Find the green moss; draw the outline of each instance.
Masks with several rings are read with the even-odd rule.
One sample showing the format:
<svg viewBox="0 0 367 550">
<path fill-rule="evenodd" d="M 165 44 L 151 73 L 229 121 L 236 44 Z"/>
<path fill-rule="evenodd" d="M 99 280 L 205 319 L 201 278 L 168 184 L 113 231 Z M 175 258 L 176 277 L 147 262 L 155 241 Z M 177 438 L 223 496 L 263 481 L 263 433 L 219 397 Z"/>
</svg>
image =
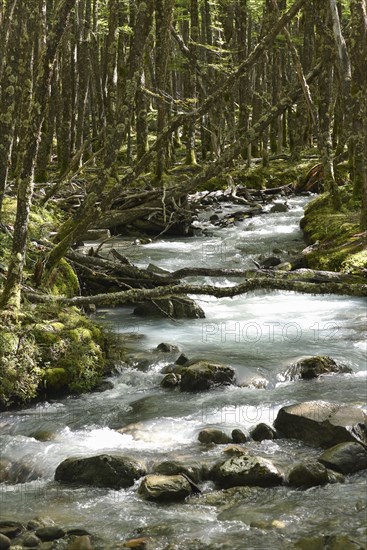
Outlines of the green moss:
<svg viewBox="0 0 367 550">
<path fill-rule="evenodd" d="M 353 199 L 350 185 L 339 188 L 343 205 L 340 211 L 335 212 L 332 208 L 328 194 L 324 194 L 318 197 L 307 206 L 301 225 L 307 241 L 312 244 L 318 242 L 319 246 L 307 256 L 307 263 L 310 268 L 323 270 L 340 271 L 357 274 L 366 268 L 366 239 L 360 235 L 359 224 L 360 211 L 357 204 Z"/>
<path fill-rule="evenodd" d="M 21 404 L 36 396 L 42 371 L 39 364 L 39 350 L 31 333 L 25 332 L 20 328 L 10 330 L 3 326 L 0 326 L 0 409 L 5 408 L 12 404 Z"/>
<path fill-rule="evenodd" d="M 51 293 L 55 295 L 62 295 L 66 297 L 72 297 L 79 294 L 79 283 L 78 278 L 75 272 L 68 262 L 64 259 L 63 258 L 55 269 L 55 272 L 53 284 L 51 288 Z"/>
<path fill-rule="evenodd" d="M 47 368 L 44 372 L 44 377 L 43 377 L 45 389 L 53 392 L 55 391 L 59 391 L 67 387 L 69 381 L 69 377 L 67 371 L 63 368 L 56 367 L 54 368 Z"/>
</svg>

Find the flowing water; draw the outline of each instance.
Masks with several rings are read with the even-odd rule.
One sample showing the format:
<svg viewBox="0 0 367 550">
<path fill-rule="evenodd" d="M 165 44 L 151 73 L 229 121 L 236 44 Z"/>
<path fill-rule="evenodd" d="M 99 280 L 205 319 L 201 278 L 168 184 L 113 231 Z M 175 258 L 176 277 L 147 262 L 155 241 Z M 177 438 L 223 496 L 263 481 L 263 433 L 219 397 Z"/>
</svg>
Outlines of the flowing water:
<svg viewBox="0 0 367 550">
<path fill-rule="evenodd" d="M 251 490 L 247 495 L 221 498 L 213 493 L 214 487 L 209 481 L 200 485 L 205 496 L 195 496 L 183 503 L 163 505 L 144 501 L 137 494 L 137 484 L 130 489 L 117 491 L 92 488 L 67 488 L 52 481 L 55 468 L 64 459 L 71 456 L 86 456 L 103 452 L 121 452 L 144 460 L 149 466 L 165 459 L 199 460 L 209 464 L 223 456 L 221 447 L 203 448 L 196 436 L 202 427 L 215 426 L 229 433 L 236 426 L 246 431 L 260 421 L 272 423 L 280 407 L 295 402 L 320 399 L 366 406 L 367 396 L 366 337 L 366 302 L 358 298 L 304 295 L 292 292 L 257 291 L 243 296 L 220 299 L 202 297 L 199 301 L 206 314 L 206 319 L 176 321 L 138 318 L 129 307 L 98 311 L 97 316 L 114 327 L 124 342 L 127 333 L 135 333 L 141 365 L 122 366 L 118 375 L 112 377 L 114 388 L 105 392 L 36 405 L 21 411 L 3 413 L 0 417 L 2 458 L 21 463 L 41 477 L 27 483 L 1 484 L 0 503 L 2 514 L 11 519 L 28 520 L 37 516 L 48 516 L 65 528 L 84 527 L 110 543 L 100 543 L 100 548 L 116 548 L 117 542 L 139 534 L 152 536 L 152 548 L 167 548 L 169 543 L 176 544 L 170 548 L 292 548 L 297 539 L 324 534 L 347 534 L 364 545 L 367 537 L 366 471 L 347 477 L 345 482 L 299 491 L 284 487 Z M 289 199 L 290 209 L 287 213 L 268 214 L 237 222 L 231 227 L 220 229 L 209 223 L 209 213 L 203 213 L 197 223 L 206 234 L 182 239 L 165 238 L 143 246 L 133 246 L 125 240 L 117 240 L 112 244 L 139 266 L 145 267 L 150 263 L 171 271 L 183 267 L 254 268 L 253 259 L 280 254 L 284 260 L 304 247 L 298 224 L 306 198 Z M 153 350 L 162 341 L 178 345 L 188 356 L 222 361 L 235 367 L 238 381 L 245 383 L 260 377 L 267 381 L 266 388 L 232 386 L 201 393 L 188 394 L 160 389 L 161 369 L 179 354 L 160 354 Z M 328 376 L 312 381 L 288 381 L 281 375 L 288 365 L 302 356 L 326 354 L 351 366 L 354 374 Z M 293 441 L 278 440 L 248 443 L 254 454 L 266 457 L 285 470 L 299 459 L 319 455 L 319 451 Z M 205 282 L 224 286 L 234 284 L 235 280 L 205 278 Z M 33 436 L 42 431 L 48 434 L 44 442 Z M 237 209 L 224 205 L 229 213 Z M 114 430 L 124 427 L 125 434 Z"/>
</svg>

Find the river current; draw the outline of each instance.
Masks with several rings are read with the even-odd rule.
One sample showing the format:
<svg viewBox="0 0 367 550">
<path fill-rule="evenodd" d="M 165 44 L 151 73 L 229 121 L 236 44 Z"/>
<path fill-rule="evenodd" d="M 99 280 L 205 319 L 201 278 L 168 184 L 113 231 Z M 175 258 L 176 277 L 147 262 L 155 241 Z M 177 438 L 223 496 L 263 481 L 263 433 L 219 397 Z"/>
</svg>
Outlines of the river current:
<svg viewBox="0 0 367 550">
<path fill-rule="evenodd" d="M 119 374 L 110 377 L 115 387 L 105 392 L 40 404 L 20 410 L 0 414 L 0 457 L 25 464 L 41 477 L 26 483 L 0 485 L 0 509 L 3 517 L 23 521 L 46 515 L 65 528 L 83 527 L 102 538 L 100 549 L 117 548 L 116 543 L 141 534 L 151 536 L 151 548 L 194 548 L 269 549 L 292 548 L 298 539 L 320 535 L 347 534 L 362 544 L 367 544 L 367 471 L 346 477 L 346 482 L 300 491 L 285 487 L 254 489 L 247 495 L 225 499 L 207 497 L 215 488 L 210 482 L 201 483 L 203 496 L 195 496 L 182 503 L 164 505 L 143 501 L 137 493 L 137 486 L 119 491 L 91 488 L 65 488 L 52 480 L 58 464 L 67 457 L 119 452 L 142 459 L 150 466 L 167 458 L 211 463 L 223 455 L 221 447 L 203 448 L 196 438 L 202 427 L 218 427 L 229 434 L 237 426 L 246 432 L 259 422 L 272 423 L 279 409 L 286 404 L 315 399 L 349 403 L 365 407 L 367 399 L 366 330 L 367 311 L 365 299 L 339 296 L 318 296 L 280 291 L 258 291 L 241 296 L 221 299 L 200 296 L 198 301 L 207 318 L 194 320 L 147 319 L 134 316 L 132 308 L 100 309 L 95 316 L 113 328 L 124 342 L 131 342 L 131 332 L 135 335 L 136 363 L 120 366 Z M 285 260 L 305 248 L 299 226 L 306 198 L 289 198 L 290 211 L 283 213 L 269 213 L 240 221 L 227 228 L 214 227 L 209 220 L 210 212 L 202 213 L 197 223 L 201 235 L 185 238 L 162 238 L 147 245 L 133 245 L 124 238 L 109 243 L 137 265 L 145 268 L 149 263 L 171 271 L 186 266 L 254 269 L 254 260 L 276 255 Z M 238 382 L 245 384 L 256 378 L 265 379 L 264 388 L 231 386 L 191 395 L 161 388 L 162 368 L 177 358 L 178 354 L 156 353 L 155 348 L 161 341 L 175 344 L 191 358 L 205 358 L 232 365 L 236 370 Z M 282 374 L 291 363 L 303 356 L 326 354 L 351 366 L 354 374 L 326 376 L 313 381 L 288 381 Z M 247 444 L 257 455 L 271 458 L 274 464 L 285 470 L 297 459 L 319 455 L 319 451 L 288 439 Z M 190 278 L 191 282 L 205 282 L 222 286 L 236 284 L 236 279 Z M 34 435 L 41 430 L 50 434 L 46 441 L 39 441 Z M 242 208 L 222 205 L 228 213 Z M 125 434 L 115 430 L 124 427 Z"/>
</svg>

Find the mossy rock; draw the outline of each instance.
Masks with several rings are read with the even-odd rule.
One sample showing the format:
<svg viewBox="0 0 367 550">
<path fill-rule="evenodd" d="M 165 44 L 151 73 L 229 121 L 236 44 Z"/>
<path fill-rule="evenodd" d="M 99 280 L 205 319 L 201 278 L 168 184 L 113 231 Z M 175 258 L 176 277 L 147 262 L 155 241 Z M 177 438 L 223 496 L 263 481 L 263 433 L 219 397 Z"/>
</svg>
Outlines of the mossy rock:
<svg viewBox="0 0 367 550">
<path fill-rule="evenodd" d="M 55 295 L 61 295 L 66 297 L 71 298 L 79 294 L 79 281 L 77 276 L 75 272 L 69 263 L 65 259 L 61 259 L 61 260 L 57 267 L 55 268 L 53 284 L 51 288 L 51 293 Z"/>
<path fill-rule="evenodd" d="M 44 385 L 46 390 L 53 391 L 59 391 L 63 389 L 67 388 L 69 381 L 69 377 L 66 369 L 57 367 L 55 368 L 49 368 L 45 370 L 44 375 Z"/>
</svg>

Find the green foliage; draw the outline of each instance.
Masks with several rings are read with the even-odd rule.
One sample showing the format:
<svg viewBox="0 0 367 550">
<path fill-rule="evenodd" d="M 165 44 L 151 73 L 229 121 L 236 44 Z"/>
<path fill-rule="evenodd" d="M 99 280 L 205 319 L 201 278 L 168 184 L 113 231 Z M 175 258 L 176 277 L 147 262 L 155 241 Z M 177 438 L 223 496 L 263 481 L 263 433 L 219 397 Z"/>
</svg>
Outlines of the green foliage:
<svg viewBox="0 0 367 550">
<path fill-rule="evenodd" d="M 0 325 L 0 410 L 12 404 L 21 404 L 36 396 L 42 370 L 39 365 L 39 350 L 32 335 L 20 329 L 9 330 L 6 326 Z"/>
</svg>

